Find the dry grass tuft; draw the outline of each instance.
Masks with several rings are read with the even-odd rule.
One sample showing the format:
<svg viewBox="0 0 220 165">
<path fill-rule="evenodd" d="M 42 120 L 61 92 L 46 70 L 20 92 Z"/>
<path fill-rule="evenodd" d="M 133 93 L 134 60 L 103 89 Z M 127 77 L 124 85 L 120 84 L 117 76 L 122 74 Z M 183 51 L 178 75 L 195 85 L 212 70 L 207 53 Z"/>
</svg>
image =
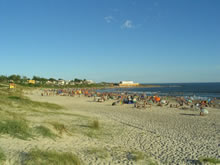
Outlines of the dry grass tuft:
<svg viewBox="0 0 220 165">
<path fill-rule="evenodd" d="M 0 133 L 3 134 L 7 134 L 13 137 L 25 140 L 31 137 L 32 137 L 31 132 L 30 134 L 31 130 L 29 127 L 27 123 L 28 122 L 24 120 L 14 119 L 5 119 L 7 120 L 0 121 Z"/>
<path fill-rule="evenodd" d="M 39 126 L 35 127 L 35 129 L 36 133 L 42 136 L 42 137 L 46 137 L 50 138 L 54 140 L 56 137 L 56 135 L 52 132 L 51 131 L 49 128 L 42 126 Z"/>
<path fill-rule="evenodd" d="M 100 124 L 98 120 L 94 120 L 92 123 L 91 128 L 95 129 L 99 129 L 100 128 Z"/>
<path fill-rule="evenodd" d="M 50 123 L 54 128 L 57 132 L 58 131 L 61 136 L 64 132 L 66 132 L 64 133 L 70 134 L 67 129 L 65 125 L 61 123 L 57 122 L 50 122 Z"/>
<path fill-rule="evenodd" d="M 202 163 L 207 163 L 216 164 L 220 163 L 220 160 L 215 158 L 201 157 L 200 159 L 199 157 L 199 162 Z"/>
<path fill-rule="evenodd" d="M 75 155 L 71 153 L 65 152 L 67 153 L 59 153 L 55 151 L 42 151 L 38 149 L 33 149 L 35 150 L 31 150 L 27 155 L 27 159 L 24 161 L 24 165 L 80 165 L 82 164 L 79 158 Z"/>
</svg>

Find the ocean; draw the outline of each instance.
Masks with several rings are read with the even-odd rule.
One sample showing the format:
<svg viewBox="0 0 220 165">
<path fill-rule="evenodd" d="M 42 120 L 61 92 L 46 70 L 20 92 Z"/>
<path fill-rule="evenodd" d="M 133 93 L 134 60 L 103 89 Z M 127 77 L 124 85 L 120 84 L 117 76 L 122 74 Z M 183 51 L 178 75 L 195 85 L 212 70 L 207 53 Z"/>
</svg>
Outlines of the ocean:
<svg viewBox="0 0 220 165">
<path fill-rule="evenodd" d="M 149 84 L 152 85 L 160 85 L 160 87 L 146 88 L 147 87 L 133 88 L 120 88 L 104 89 L 100 91 L 102 92 L 118 92 L 137 93 L 151 95 L 170 96 L 184 96 L 203 97 L 216 98 L 220 98 L 220 83 L 162 83 L 160 84 Z"/>
</svg>

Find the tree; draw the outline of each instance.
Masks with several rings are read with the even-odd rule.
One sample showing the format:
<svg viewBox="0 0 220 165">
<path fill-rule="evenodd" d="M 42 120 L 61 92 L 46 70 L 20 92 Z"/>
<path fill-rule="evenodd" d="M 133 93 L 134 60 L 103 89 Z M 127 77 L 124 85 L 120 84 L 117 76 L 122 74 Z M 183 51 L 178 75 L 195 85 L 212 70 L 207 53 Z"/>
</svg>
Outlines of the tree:
<svg viewBox="0 0 220 165">
<path fill-rule="evenodd" d="M 79 83 L 80 82 L 83 80 L 75 78 L 74 81 L 75 82 Z"/>
<path fill-rule="evenodd" d="M 23 83 L 27 82 L 29 78 L 25 76 L 24 75 L 21 79 L 22 84 Z"/>
<path fill-rule="evenodd" d="M 51 82 L 56 81 L 57 81 L 57 80 L 53 78 L 49 78 L 49 81 L 53 81 Z"/>
<path fill-rule="evenodd" d="M 7 82 L 8 81 L 8 77 L 3 75 L 1 75 L 0 78 L 0 82 Z"/>
<path fill-rule="evenodd" d="M 40 81 L 41 78 L 37 76 L 33 76 L 32 80 L 39 81 Z"/>
<path fill-rule="evenodd" d="M 14 75 L 16 74 L 9 76 L 8 78 L 9 80 L 13 80 L 15 82 L 19 82 L 21 80 L 21 76 L 19 75 Z"/>
</svg>

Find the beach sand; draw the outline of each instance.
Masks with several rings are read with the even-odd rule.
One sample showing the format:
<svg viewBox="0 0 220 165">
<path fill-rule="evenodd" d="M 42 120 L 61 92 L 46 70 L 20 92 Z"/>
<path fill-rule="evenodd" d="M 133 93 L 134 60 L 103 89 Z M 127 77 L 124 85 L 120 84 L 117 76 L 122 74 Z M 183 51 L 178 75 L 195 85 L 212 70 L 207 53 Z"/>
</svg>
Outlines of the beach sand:
<svg viewBox="0 0 220 165">
<path fill-rule="evenodd" d="M 0 144 L 2 148 L 10 157 L 6 164 L 12 164 L 20 161 L 19 156 L 35 147 L 45 150 L 55 150 L 59 152 L 72 152 L 78 156 L 84 164 L 98 165 L 99 164 L 149 164 L 150 160 L 162 164 L 197 164 L 200 157 L 207 157 L 220 158 L 220 109 L 208 108 L 209 112 L 209 116 L 199 116 L 199 111 L 190 109 L 182 110 L 175 108 L 152 106 L 152 108 L 142 109 L 133 108 L 133 105 L 122 105 L 112 106 L 112 100 L 101 103 L 94 102 L 92 98 L 85 97 L 49 96 L 40 96 L 39 90 L 26 95 L 33 100 L 59 104 L 65 107 L 65 110 L 58 110 L 64 114 L 57 115 L 49 114 L 34 116 L 30 115 L 28 119 L 37 123 L 41 122 L 46 123 L 52 121 L 58 121 L 67 125 L 72 126 L 73 132 L 71 136 L 64 133 L 61 138 L 54 140 L 43 138 L 34 139 L 25 141 L 26 140 L 14 139 L 9 137 L 5 138 L 0 138 Z M 100 125 L 100 131 L 88 131 L 88 123 L 94 120 L 98 120 Z M 139 155 L 135 159 L 135 154 Z"/>
</svg>

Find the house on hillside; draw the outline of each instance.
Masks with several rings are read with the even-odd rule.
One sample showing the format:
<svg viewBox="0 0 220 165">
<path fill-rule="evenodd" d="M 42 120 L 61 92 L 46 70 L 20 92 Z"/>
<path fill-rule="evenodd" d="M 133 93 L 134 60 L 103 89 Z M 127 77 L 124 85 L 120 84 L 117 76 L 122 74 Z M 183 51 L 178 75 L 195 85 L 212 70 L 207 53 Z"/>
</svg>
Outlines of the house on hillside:
<svg viewBox="0 0 220 165">
<path fill-rule="evenodd" d="M 34 80 L 28 80 L 28 83 L 31 84 L 36 84 L 36 81 Z"/>
<path fill-rule="evenodd" d="M 47 86 L 48 85 L 52 85 L 53 83 L 54 82 L 47 80 L 49 81 L 46 81 Z"/>
<path fill-rule="evenodd" d="M 75 85 L 75 82 L 74 81 L 70 81 L 69 84 L 70 85 Z"/>
<path fill-rule="evenodd" d="M 90 84 L 94 84 L 96 83 L 92 80 L 86 80 L 85 83 Z"/>
<path fill-rule="evenodd" d="M 66 80 L 65 83 L 65 85 L 70 85 L 70 80 Z"/>
<path fill-rule="evenodd" d="M 57 83 L 59 85 L 65 85 L 65 80 L 58 80 Z"/>
</svg>

